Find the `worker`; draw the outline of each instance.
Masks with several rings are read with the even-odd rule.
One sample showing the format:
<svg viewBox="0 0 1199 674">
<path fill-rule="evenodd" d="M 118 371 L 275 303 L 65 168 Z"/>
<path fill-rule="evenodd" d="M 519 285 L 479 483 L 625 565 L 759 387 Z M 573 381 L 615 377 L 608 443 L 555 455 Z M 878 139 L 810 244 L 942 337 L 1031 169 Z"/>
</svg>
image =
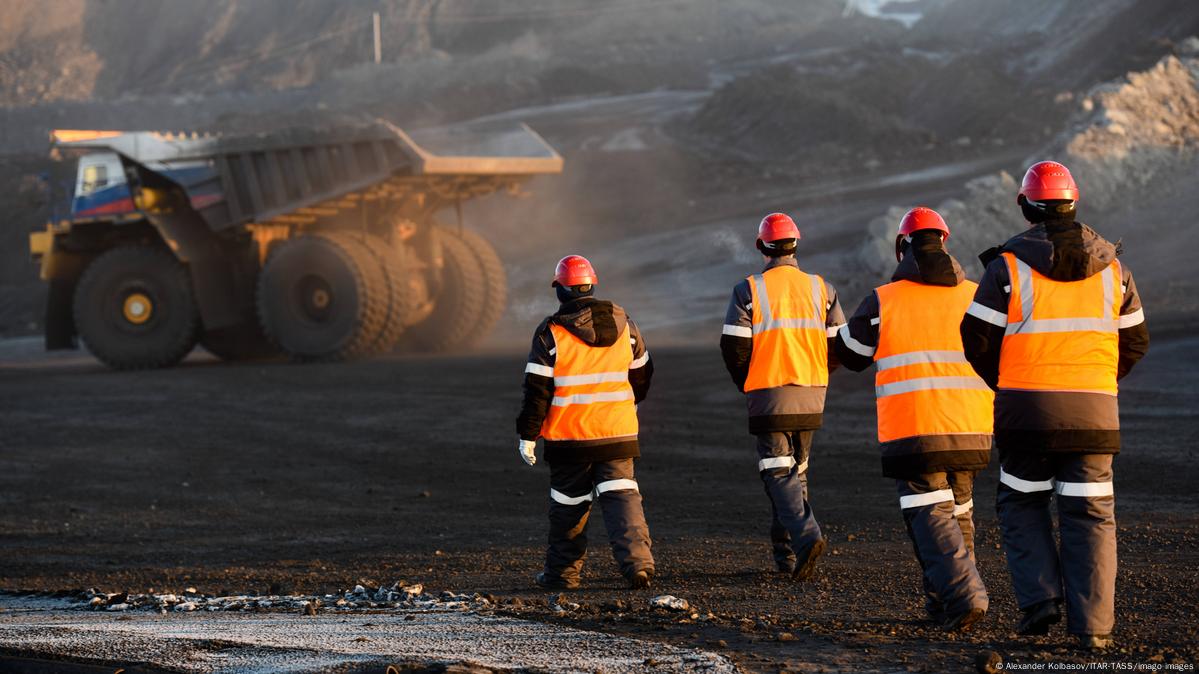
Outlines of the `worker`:
<svg viewBox="0 0 1199 674">
<path fill-rule="evenodd" d="M 750 433 L 756 437 L 757 467 L 772 506 L 771 539 L 775 568 L 801 581 L 811 578 L 816 562 L 827 546 L 808 500 L 807 477 L 813 434 L 821 425 L 829 374 L 837 365 L 830 343 L 844 319 L 835 289 L 819 276 L 801 271 L 795 257 L 801 234 L 793 219 L 784 213 L 771 213 L 760 221 L 756 246 L 765 259 L 765 269 L 739 282 L 733 289 L 720 341 L 723 359 L 735 386 L 746 395 Z"/>
<path fill-rule="evenodd" d="M 1112 463 L 1121 446 L 1116 384 L 1147 351 L 1149 338 L 1141 303 L 1130 270 L 1118 260 L 1121 245 L 1108 242 L 1088 226 L 1075 221 L 1079 191 L 1068 169 L 1058 162 L 1046 161 L 1034 164 L 1025 174 L 1016 200 L 1030 228 L 980 256 L 987 268 L 960 328 L 966 356 L 980 376 L 996 391 L 994 429 L 1001 464 L 997 508 L 1009 568 L 1022 617 L 1016 629 L 1022 635 L 1043 635 L 1061 618 L 1061 603 L 1065 601 L 1067 629 L 1086 648 L 1098 649 L 1112 646 L 1117 558 Z M 1049 502 L 1056 493 L 1060 547 L 1055 542 Z"/>
<path fill-rule="evenodd" d="M 959 326 L 977 288 L 944 246 L 951 232 L 941 216 L 931 208 L 917 207 L 907 212 L 901 220 L 895 244 L 898 265 L 888 282 L 866 297 L 838 334 L 835 350 L 840 363 L 857 372 L 876 364 L 875 383 L 878 439 L 881 446 L 882 474 L 896 480 L 903 519 L 922 571 L 927 610 L 932 620 L 948 631 L 964 631 L 984 617 L 990 603 L 974 558 L 973 489 L 975 475 L 990 462 L 993 393 L 973 371 L 963 352 Z"/>
<path fill-rule="evenodd" d="M 578 589 L 587 546 L 586 527 L 593 499 L 599 501 L 614 557 L 631 589 L 648 588 L 655 572 L 651 541 L 634 472 L 635 459 L 639 457 L 637 405 L 646 397 L 654 368 L 640 331 L 619 305 L 593 297 L 598 278 L 590 262 L 580 255 L 568 255 L 558 262 L 553 283 L 561 307 L 537 327 L 525 371 L 523 404 L 517 422 L 519 456 L 529 465 L 536 464 L 536 439 L 544 439 L 544 457 L 550 468 L 549 533 L 544 570 L 534 578 L 538 587 L 553 589 Z"/>
</svg>

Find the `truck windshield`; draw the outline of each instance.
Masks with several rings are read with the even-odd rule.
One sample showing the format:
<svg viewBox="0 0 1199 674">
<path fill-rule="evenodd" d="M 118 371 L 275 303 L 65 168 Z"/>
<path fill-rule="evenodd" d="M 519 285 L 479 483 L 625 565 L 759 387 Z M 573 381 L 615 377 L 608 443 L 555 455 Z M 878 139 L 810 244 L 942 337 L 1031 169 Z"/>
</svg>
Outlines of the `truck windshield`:
<svg viewBox="0 0 1199 674">
<path fill-rule="evenodd" d="M 89 194 L 108 185 L 107 165 L 90 165 L 83 167 L 82 179 L 80 185 L 80 194 Z"/>
</svg>

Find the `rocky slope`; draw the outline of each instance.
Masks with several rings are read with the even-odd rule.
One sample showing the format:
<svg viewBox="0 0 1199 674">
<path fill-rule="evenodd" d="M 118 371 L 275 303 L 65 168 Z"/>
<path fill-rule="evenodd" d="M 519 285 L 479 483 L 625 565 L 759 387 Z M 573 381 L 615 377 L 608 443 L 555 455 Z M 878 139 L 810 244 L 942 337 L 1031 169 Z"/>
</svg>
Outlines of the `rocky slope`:
<svg viewBox="0 0 1199 674">
<path fill-rule="evenodd" d="M 709 0 L 685 3 L 657 0 L 528 0 L 500 5 L 486 0 L 417 0 L 401 3 L 372 0 L 347 4 L 322 0 L 219 0 L 208 2 L 141 0 L 9 0 L 0 21 L 0 104 L 15 105 L 68 100 L 111 99 L 134 95 L 211 93 L 228 90 L 260 91 L 312 85 L 373 60 L 372 13 L 380 13 L 385 66 L 417 76 L 432 63 L 470 70 L 487 63 L 485 78 L 496 82 L 566 76 L 557 69 L 613 70 L 615 74 L 568 77 L 572 86 L 641 78 L 667 63 L 673 68 L 698 57 L 725 58 L 757 53 L 762 43 L 808 35 L 842 16 L 838 0 L 807 1 L 801 6 L 779 0 L 748 0 L 732 5 Z"/>
<path fill-rule="evenodd" d="M 1079 215 L 1111 240 L 1124 239 L 1125 259 L 1134 270 L 1149 313 L 1166 329 L 1194 324 L 1199 275 L 1189 262 L 1199 238 L 1194 214 L 1199 210 L 1199 197 L 1193 187 L 1199 168 L 1199 38 L 1191 38 L 1178 45 L 1176 52 L 1149 68 L 1091 88 L 1081 99 L 1066 129 L 1022 163 L 1026 165 L 1041 159 L 1055 159 L 1068 165 L 1080 186 Z M 954 231 L 950 244 L 975 279 L 982 269 L 971 257 L 979 251 L 1002 242 L 1026 226 L 1014 201 L 1020 176 L 1002 172 L 966 183 L 963 196 L 935 205 Z M 884 281 L 894 265 L 892 244 L 895 228 L 907 206 L 897 206 L 869 223 L 857 259 L 878 281 Z"/>
</svg>

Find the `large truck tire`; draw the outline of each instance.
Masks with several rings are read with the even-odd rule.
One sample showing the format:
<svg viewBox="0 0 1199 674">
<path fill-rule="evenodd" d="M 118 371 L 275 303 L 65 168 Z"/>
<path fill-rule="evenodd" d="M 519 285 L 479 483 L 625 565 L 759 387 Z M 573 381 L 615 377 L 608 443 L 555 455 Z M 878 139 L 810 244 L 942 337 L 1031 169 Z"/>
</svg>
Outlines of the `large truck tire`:
<svg viewBox="0 0 1199 674">
<path fill-rule="evenodd" d="M 73 303 L 73 315 L 79 334 L 88 350 L 104 363 L 116 369 L 141 369 L 167 367 L 177 364 L 195 347 L 199 325 L 199 315 L 188 270 L 166 249 L 142 245 L 114 248 L 100 255 L 85 270 L 76 288 Z"/>
<path fill-rule="evenodd" d="M 389 287 L 383 264 L 371 248 L 366 234 L 345 232 L 333 232 L 326 235 L 352 252 L 362 271 L 368 287 L 366 320 L 364 324 L 362 345 L 353 352 L 352 356 L 363 356 L 375 353 L 379 337 L 385 327 L 389 303 Z"/>
<path fill-rule="evenodd" d="M 257 322 L 236 327 L 204 332 L 199 341 L 203 348 L 219 359 L 233 362 L 237 361 L 262 360 L 277 357 L 280 353 L 279 348 L 268 339 Z"/>
<path fill-rule="evenodd" d="M 508 291 L 506 276 L 502 261 L 491 244 L 480 235 L 472 231 L 464 230 L 461 234 L 462 239 L 474 254 L 485 287 L 483 306 L 476 318 L 473 336 L 470 343 L 475 343 L 489 334 L 502 316 L 507 307 Z"/>
<path fill-rule="evenodd" d="M 413 271 L 408 252 L 402 243 L 392 244 L 380 237 L 368 235 L 365 240 L 365 244 L 369 249 L 380 268 L 384 281 L 386 296 L 386 307 L 383 325 L 372 350 L 377 353 L 389 352 L 396 346 L 406 328 L 415 309 L 415 298 L 409 283 L 409 278 Z"/>
<path fill-rule="evenodd" d="M 478 261 L 458 232 L 439 228 L 438 234 L 441 238 L 442 269 L 440 289 L 434 299 L 433 313 L 407 331 L 401 341 L 405 348 L 420 351 L 446 351 L 466 347 L 482 336 L 477 327 L 487 299 L 488 280 L 478 268 Z"/>
<path fill-rule="evenodd" d="M 266 335 L 286 353 L 297 360 L 340 360 L 367 354 L 376 340 L 384 322 L 384 283 L 381 270 L 366 247 L 351 235 L 338 232 L 300 237 L 283 243 L 270 256 L 259 277 L 256 298 L 260 322 Z"/>
</svg>

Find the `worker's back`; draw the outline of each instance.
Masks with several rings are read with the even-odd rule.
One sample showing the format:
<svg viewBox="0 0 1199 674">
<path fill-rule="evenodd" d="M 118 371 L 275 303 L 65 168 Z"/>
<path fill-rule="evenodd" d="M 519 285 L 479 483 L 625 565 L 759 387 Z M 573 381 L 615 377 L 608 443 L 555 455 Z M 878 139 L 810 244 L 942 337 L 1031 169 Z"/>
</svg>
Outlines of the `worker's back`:
<svg viewBox="0 0 1199 674">
<path fill-rule="evenodd" d="M 993 394 L 968 363 L 963 352 L 959 326 L 978 286 L 970 281 L 963 281 L 952 287 L 900 280 L 878 288 L 879 314 L 879 338 L 875 358 L 879 440 L 884 446 L 884 463 L 888 454 L 888 443 L 917 444 L 929 436 L 951 436 L 934 441 L 924 440 L 922 444 L 935 445 L 939 451 L 984 450 L 990 447 Z"/>
</svg>

